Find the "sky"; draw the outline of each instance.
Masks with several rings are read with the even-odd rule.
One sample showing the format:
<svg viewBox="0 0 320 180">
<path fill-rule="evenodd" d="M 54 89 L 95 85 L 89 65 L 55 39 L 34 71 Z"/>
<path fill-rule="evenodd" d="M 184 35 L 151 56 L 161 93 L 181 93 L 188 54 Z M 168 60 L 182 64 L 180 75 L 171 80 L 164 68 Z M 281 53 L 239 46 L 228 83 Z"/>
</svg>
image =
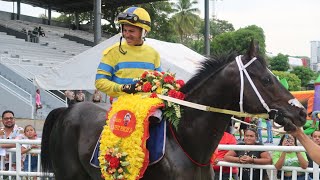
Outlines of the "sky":
<svg viewBox="0 0 320 180">
<path fill-rule="evenodd" d="M 266 39 L 266 51 L 275 55 L 279 53 L 286 54 L 293 56 L 306 56 L 310 57 L 310 41 L 320 41 L 320 22 L 320 15 L 319 11 L 320 5 L 320 0 L 220 0 L 216 1 L 210 0 L 210 16 L 214 15 L 219 19 L 225 20 L 232 24 L 237 29 L 245 27 L 253 24 L 261 27 L 264 31 Z M 45 10 L 27 5 L 22 5 L 21 14 L 28 15 L 37 17 L 41 14 L 45 14 Z M 12 12 L 13 6 L 11 2 L 0 1 L 0 10 L 3 11 Z M 204 0 L 198 0 L 198 4 L 197 6 L 201 12 L 200 16 L 204 18 Z M 53 12 L 51 16 L 56 17 L 60 15 L 57 13 Z"/>
</svg>

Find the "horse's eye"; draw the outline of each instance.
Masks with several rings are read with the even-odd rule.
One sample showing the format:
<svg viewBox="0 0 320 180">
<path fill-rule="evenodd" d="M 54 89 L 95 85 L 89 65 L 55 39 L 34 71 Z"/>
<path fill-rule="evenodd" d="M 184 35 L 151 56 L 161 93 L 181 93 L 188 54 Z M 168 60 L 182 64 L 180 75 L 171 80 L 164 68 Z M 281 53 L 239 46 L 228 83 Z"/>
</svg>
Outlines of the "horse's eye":
<svg viewBox="0 0 320 180">
<path fill-rule="evenodd" d="M 266 86 L 272 84 L 272 81 L 270 77 L 266 77 L 262 79 L 263 85 Z"/>
</svg>

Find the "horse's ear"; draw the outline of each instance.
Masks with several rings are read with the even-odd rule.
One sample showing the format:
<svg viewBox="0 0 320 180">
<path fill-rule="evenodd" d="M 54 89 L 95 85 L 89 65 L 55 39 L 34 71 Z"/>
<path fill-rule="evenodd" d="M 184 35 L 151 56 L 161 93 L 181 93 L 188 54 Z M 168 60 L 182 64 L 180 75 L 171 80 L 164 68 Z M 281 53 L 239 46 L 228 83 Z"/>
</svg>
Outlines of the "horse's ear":
<svg viewBox="0 0 320 180">
<path fill-rule="evenodd" d="M 259 54 L 259 45 L 258 41 L 257 41 L 253 39 L 252 38 L 250 45 L 250 47 L 247 54 L 250 58 L 251 60 L 253 57 L 257 57 Z"/>
</svg>

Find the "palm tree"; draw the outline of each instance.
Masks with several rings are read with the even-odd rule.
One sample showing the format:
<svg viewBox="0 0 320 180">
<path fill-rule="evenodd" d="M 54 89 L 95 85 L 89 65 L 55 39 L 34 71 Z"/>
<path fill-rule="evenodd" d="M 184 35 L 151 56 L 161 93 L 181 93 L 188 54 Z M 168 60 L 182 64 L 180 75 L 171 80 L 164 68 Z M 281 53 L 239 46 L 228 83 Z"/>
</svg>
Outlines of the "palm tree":
<svg viewBox="0 0 320 180">
<path fill-rule="evenodd" d="M 172 16 L 172 20 L 173 26 L 175 30 L 179 34 L 181 42 L 183 42 L 184 37 L 193 33 L 196 31 L 197 24 L 201 23 L 200 22 L 200 16 L 194 13 L 200 13 L 200 10 L 197 8 L 193 8 L 194 5 L 198 4 L 197 0 L 178 0 L 178 2 L 174 4 L 174 12 L 178 12 Z"/>
</svg>

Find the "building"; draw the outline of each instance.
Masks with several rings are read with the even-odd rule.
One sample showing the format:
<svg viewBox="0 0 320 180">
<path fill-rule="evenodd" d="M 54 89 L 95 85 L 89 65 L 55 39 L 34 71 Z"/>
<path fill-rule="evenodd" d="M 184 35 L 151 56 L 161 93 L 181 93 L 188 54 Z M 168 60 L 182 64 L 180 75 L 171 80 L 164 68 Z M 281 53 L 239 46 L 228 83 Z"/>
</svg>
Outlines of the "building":
<svg viewBox="0 0 320 180">
<path fill-rule="evenodd" d="M 315 71 L 320 71 L 320 41 L 311 41 L 311 53 L 310 64 L 310 68 Z"/>
</svg>

